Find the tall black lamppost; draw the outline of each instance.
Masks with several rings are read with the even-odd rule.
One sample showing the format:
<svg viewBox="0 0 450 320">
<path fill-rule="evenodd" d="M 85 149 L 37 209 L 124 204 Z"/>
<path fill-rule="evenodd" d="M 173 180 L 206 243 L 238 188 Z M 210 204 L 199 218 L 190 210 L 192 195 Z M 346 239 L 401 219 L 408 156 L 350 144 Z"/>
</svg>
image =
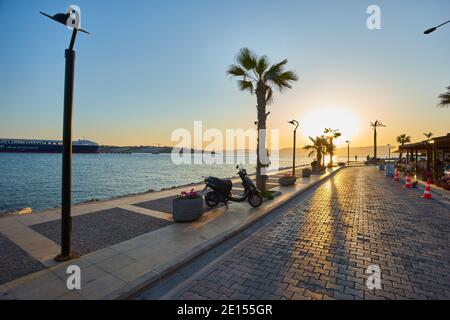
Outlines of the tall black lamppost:
<svg viewBox="0 0 450 320">
<path fill-rule="evenodd" d="M 299 126 L 299 122 L 295 120 L 290 121 L 288 122 L 296 127 L 295 128 L 293 134 L 293 166 L 292 173 L 293 177 L 295 177 L 296 161 L 296 133 Z"/>
<path fill-rule="evenodd" d="M 347 146 L 347 152 L 348 158 L 347 165 L 350 165 L 350 143 L 351 143 L 349 139 L 347 142 L 346 140 Z"/>
<path fill-rule="evenodd" d="M 62 169 L 62 184 L 61 197 L 62 201 L 61 218 L 61 253 L 54 259 L 57 261 L 66 261 L 77 257 L 78 255 L 71 250 L 71 233 L 72 229 L 71 206 L 71 190 L 72 144 L 72 114 L 73 106 L 74 84 L 75 52 L 73 49 L 78 31 L 88 33 L 87 31 L 80 29 L 80 12 L 78 7 L 74 6 L 70 6 L 65 14 L 61 13 L 51 16 L 42 12 L 40 13 L 53 20 L 73 29 L 71 38 L 69 48 L 65 50 L 65 75 L 64 98 L 63 140 Z"/>
<path fill-rule="evenodd" d="M 391 144 L 388 144 L 389 152 L 389 157 L 388 160 L 390 164 L 391 161 Z"/>
<path fill-rule="evenodd" d="M 450 23 L 450 20 L 447 21 L 435 27 L 428 29 L 425 31 L 424 30 L 424 34 L 428 35 L 429 34 L 435 31 L 439 28 L 449 23 Z"/>
</svg>

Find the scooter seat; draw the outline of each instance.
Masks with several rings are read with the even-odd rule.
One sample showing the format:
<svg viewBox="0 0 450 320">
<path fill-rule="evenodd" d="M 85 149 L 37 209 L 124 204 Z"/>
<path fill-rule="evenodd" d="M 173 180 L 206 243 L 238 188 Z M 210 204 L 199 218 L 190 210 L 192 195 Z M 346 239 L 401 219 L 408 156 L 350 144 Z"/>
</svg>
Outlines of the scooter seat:
<svg viewBox="0 0 450 320">
<path fill-rule="evenodd" d="M 232 181 L 228 179 L 220 179 L 215 177 L 211 177 L 209 178 L 208 178 L 210 185 L 213 189 L 217 188 L 219 190 L 223 190 L 229 192 L 232 188 Z"/>
</svg>

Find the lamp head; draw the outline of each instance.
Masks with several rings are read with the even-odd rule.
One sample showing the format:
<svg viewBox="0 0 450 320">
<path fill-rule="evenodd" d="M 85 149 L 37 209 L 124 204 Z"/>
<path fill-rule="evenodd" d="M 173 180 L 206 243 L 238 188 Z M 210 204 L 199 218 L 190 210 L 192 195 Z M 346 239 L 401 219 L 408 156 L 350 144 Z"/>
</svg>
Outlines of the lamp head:
<svg viewBox="0 0 450 320">
<path fill-rule="evenodd" d="M 429 29 L 425 31 L 424 30 L 424 34 L 428 35 L 429 34 L 435 31 L 436 31 L 436 29 L 438 28 L 434 27 Z"/>
<path fill-rule="evenodd" d="M 82 29 L 81 28 L 81 13 L 79 7 L 74 5 L 70 5 L 65 14 L 63 13 L 58 13 L 52 16 L 43 12 L 39 12 L 43 15 L 49 18 L 70 28 L 73 28 L 78 30 L 79 31 L 89 34 L 90 33 L 86 31 Z"/>
<path fill-rule="evenodd" d="M 41 12 L 39 12 L 43 15 L 48 17 L 53 20 L 62 24 L 66 25 L 66 22 L 70 15 L 70 14 L 66 13 L 68 14 L 59 13 L 52 16 L 49 15 L 45 13 Z"/>
</svg>

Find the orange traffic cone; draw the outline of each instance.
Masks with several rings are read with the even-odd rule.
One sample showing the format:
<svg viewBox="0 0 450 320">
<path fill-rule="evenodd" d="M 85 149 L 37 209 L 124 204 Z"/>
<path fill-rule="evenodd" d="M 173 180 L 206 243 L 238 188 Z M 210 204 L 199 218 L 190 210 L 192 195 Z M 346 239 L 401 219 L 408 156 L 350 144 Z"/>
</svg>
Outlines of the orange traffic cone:
<svg viewBox="0 0 450 320">
<path fill-rule="evenodd" d="M 432 199 L 431 190 L 431 184 L 429 179 L 428 178 L 426 185 L 425 191 L 423 196 L 422 197 L 422 198 L 427 199 Z"/>
<path fill-rule="evenodd" d="M 397 182 L 400 181 L 399 172 L 397 168 L 395 171 L 395 175 L 393 180 Z"/>
<path fill-rule="evenodd" d="M 411 177 L 410 179 L 409 175 L 407 175 L 405 183 L 404 188 L 410 189 L 412 187 L 411 184 Z"/>
</svg>

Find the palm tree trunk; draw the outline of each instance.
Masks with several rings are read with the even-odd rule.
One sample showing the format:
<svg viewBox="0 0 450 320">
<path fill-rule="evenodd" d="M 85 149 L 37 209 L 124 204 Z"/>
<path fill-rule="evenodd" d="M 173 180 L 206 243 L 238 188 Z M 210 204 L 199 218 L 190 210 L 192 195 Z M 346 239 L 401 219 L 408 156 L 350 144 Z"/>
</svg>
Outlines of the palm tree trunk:
<svg viewBox="0 0 450 320">
<path fill-rule="evenodd" d="M 263 192 L 267 191 L 267 175 L 263 175 L 261 171 L 264 166 L 261 160 L 261 153 L 265 153 L 263 154 L 266 155 L 265 141 L 260 141 L 260 133 L 262 130 L 266 130 L 266 91 L 264 87 L 258 86 L 256 90 L 257 102 L 258 103 L 257 107 L 258 129 L 257 152 L 256 182 L 258 189 Z"/>
<path fill-rule="evenodd" d="M 374 132 L 374 158 L 377 159 L 377 131 L 375 127 Z"/>
<path fill-rule="evenodd" d="M 332 169 L 333 166 L 333 138 L 330 138 L 330 165 Z"/>
</svg>

